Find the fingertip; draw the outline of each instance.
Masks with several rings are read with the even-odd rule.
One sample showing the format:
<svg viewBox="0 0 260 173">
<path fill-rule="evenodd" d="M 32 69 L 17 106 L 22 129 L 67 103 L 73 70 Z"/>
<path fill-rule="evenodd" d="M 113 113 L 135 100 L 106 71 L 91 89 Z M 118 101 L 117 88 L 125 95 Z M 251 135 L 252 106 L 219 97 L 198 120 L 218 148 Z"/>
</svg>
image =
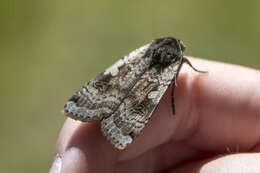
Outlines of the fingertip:
<svg viewBox="0 0 260 173">
<path fill-rule="evenodd" d="M 68 117 L 65 121 L 63 126 L 61 130 L 57 141 L 56 148 L 56 153 L 62 153 L 66 151 L 68 145 L 70 140 L 76 131 L 77 128 L 79 128 L 82 122 L 73 120 L 69 118 Z"/>
<path fill-rule="evenodd" d="M 77 173 L 83 173 L 90 172 L 88 169 L 88 163 L 85 155 L 79 148 L 73 147 L 69 149 L 62 155 L 62 163 L 61 172 L 59 173 L 72 173 L 70 172 Z"/>
<path fill-rule="evenodd" d="M 117 161 L 117 156 L 118 152 L 103 136 L 100 130 L 100 122 L 85 123 L 68 118 L 64 124 L 59 137 L 57 144 L 57 154 L 61 155 L 62 161 L 62 173 L 66 166 L 66 172 L 81 172 L 84 170 L 83 172 L 109 172 L 114 169 L 115 162 Z M 79 164 L 81 165 L 74 165 Z"/>
</svg>

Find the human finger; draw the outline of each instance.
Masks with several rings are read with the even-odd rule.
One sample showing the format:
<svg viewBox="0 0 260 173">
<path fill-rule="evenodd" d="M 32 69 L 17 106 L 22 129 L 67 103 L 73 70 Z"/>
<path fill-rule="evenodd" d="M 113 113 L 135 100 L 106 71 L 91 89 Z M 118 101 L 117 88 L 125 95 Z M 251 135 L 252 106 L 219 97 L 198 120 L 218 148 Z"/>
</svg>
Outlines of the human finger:
<svg viewBox="0 0 260 173">
<path fill-rule="evenodd" d="M 180 141 L 184 141 L 194 147 L 205 150 L 209 150 L 213 152 L 224 152 L 228 149 L 234 150 L 239 147 L 240 151 L 246 151 L 253 147 L 259 143 L 260 131 L 259 120 L 260 122 L 260 93 L 259 89 L 260 83 L 257 79 L 259 79 L 260 75 L 259 71 L 239 66 L 196 59 L 191 59 L 195 66 L 208 71 L 208 74 L 200 74 L 193 72 L 185 65 L 177 81 L 177 86 L 175 91 L 176 115 L 172 117 L 171 108 L 171 92 L 169 88 L 165 95 L 147 126 L 133 144 L 128 147 L 125 152 L 120 155 L 120 159 L 124 160 L 132 158 L 144 153 L 149 150 L 170 140 Z"/>
<path fill-rule="evenodd" d="M 60 164 L 60 173 L 68 173 L 72 172 L 76 173 L 87 172 L 109 172 L 114 172 L 115 167 L 114 166 L 117 159 L 118 151 L 109 144 L 102 135 L 99 129 L 99 125 L 97 122 L 91 123 L 84 123 L 77 121 L 68 118 L 64 124 L 59 137 L 57 144 L 57 149 L 56 160 L 58 157 Z"/>
</svg>

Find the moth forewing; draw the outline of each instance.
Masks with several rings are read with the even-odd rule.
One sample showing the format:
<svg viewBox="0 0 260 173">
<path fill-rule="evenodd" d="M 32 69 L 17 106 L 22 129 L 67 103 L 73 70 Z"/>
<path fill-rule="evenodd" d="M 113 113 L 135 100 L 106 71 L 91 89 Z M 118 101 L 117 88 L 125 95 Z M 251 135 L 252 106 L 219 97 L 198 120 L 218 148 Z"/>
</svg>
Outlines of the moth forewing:
<svg viewBox="0 0 260 173">
<path fill-rule="evenodd" d="M 173 80 L 175 81 L 183 63 L 186 62 L 194 68 L 183 56 L 184 46 L 181 41 L 171 37 L 157 39 L 152 42 L 140 48 L 135 50 L 120 60 L 83 86 L 79 91 L 74 94 L 64 107 L 64 111 L 66 115 L 76 120 L 87 121 L 101 120 L 101 130 L 104 136 L 118 149 L 123 149 L 137 137 L 146 125 L 167 89 Z M 172 98 L 173 108 L 174 111 L 174 98 Z"/>
<path fill-rule="evenodd" d="M 176 64 L 172 64 L 161 71 L 161 69 L 156 66 L 153 67 L 144 73 L 129 94 L 124 100 L 117 110 L 109 117 L 102 120 L 101 127 L 103 133 L 109 140 L 112 144 L 118 148 L 123 149 L 137 137 L 143 129 L 151 117 L 154 111 L 158 104 L 174 77 L 177 72 Z M 143 111 L 133 111 L 137 107 L 141 107 Z M 150 86 L 152 87 L 148 90 L 143 89 Z"/>
<path fill-rule="evenodd" d="M 93 79 L 86 84 L 68 100 L 64 107 L 64 111 L 65 115 L 77 120 L 90 122 L 88 121 L 100 120 L 111 115 L 119 106 L 127 95 L 135 83 L 139 80 L 138 76 L 145 71 L 148 67 L 149 59 L 142 60 L 142 57 L 147 50 L 150 45 L 145 45 L 129 54 L 129 55 L 124 57 Z"/>
</svg>

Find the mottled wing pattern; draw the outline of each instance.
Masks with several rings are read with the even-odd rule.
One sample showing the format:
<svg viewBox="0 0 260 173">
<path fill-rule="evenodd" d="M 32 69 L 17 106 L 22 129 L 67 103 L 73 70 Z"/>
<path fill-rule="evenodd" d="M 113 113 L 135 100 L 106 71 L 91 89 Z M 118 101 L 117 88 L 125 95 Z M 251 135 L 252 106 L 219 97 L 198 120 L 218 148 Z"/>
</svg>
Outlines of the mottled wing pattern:
<svg viewBox="0 0 260 173">
<path fill-rule="evenodd" d="M 176 78 L 178 72 L 181 67 L 181 61 L 177 61 L 166 68 L 162 69 L 160 65 L 154 66 L 143 74 L 139 79 L 136 84 L 129 93 L 127 97 L 122 102 L 117 110 L 110 116 L 102 120 L 101 124 L 101 128 L 103 133 L 114 146 L 120 149 L 123 149 L 129 144 L 138 136 L 145 126 L 151 117 L 153 113 L 167 89 L 171 83 Z"/>
<path fill-rule="evenodd" d="M 64 113 L 68 116 L 74 119 L 84 121 L 89 121 L 100 120 L 111 115 L 117 109 L 124 99 L 135 85 L 141 76 L 146 72 L 149 67 L 151 63 L 151 58 L 145 58 L 144 56 L 150 44 L 148 44 L 132 52 L 118 61 L 104 72 L 100 74 L 95 78 L 90 81 L 86 84 L 68 100 L 64 107 Z"/>
</svg>

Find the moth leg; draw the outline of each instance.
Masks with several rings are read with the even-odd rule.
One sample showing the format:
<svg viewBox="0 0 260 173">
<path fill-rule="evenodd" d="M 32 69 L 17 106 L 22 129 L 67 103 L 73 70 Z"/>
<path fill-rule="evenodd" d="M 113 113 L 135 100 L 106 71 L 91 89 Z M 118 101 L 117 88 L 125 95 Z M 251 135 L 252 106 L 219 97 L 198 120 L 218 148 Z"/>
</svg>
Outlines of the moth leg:
<svg viewBox="0 0 260 173">
<path fill-rule="evenodd" d="M 195 68 L 187 58 L 183 57 L 183 58 L 182 62 L 185 63 L 186 63 L 195 71 L 201 73 L 207 73 L 207 71 L 202 71 Z"/>
<path fill-rule="evenodd" d="M 175 84 L 173 84 L 172 87 L 171 99 L 172 105 L 172 112 L 174 116 L 175 114 L 175 107 L 174 98 L 174 94 Z M 176 77 L 175 80 L 176 82 Z"/>
<path fill-rule="evenodd" d="M 172 112 L 174 116 L 176 112 L 175 111 L 174 95 L 175 86 L 176 88 L 177 86 L 177 79 L 181 68 L 183 64 L 183 62 L 181 62 L 179 67 L 176 72 L 176 74 L 173 80 L 174 80 L 174 84 L 172 86 L 171 100 L 172 104 Z"/>
<path fill-rule="evenodd" d="M 174 96 L 174 90 L 177 85 L 177 80 L 179 73 L 180 70 L 183 64 L 183 63 L 187 63 L 194 71 L 201 73 L 207 73 L 207 71 L 201 71 L 195 68 L 187 58 L 183 57 L 182 56 L 182 61 L 178 69 L 177 68 L 176 74 L 174 78 L 174 85 L 172 87 L 171 102 L 172 100 L 172 112 L 174 116 L 176 112 L 175 111 Z"/>
</svg>

